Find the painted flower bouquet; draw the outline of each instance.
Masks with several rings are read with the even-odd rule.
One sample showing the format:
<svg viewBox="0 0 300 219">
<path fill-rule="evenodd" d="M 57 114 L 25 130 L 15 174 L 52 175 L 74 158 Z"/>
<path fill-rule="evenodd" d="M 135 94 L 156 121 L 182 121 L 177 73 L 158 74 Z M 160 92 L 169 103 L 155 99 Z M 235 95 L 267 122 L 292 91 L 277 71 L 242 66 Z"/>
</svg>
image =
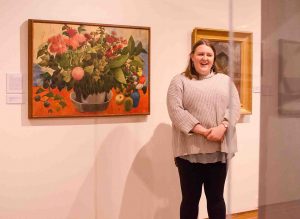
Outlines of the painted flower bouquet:
<svg viewBox="0 0 300 219">
<path fill-rule="evenodd" d="M 128 39 L 118 36 L 114 30 L 107 34 L 105 27 L 99 26 L 93 31 L 87 31 L 84 25 L 72 26 L 64 24 L 61 29 L 61 33 L 52 36 L 48 38 L 47 42 L 43 42 L 39 47 L 36 54 L 38 71 L 39 73 L 36 77 L 36 84 L 39 88 L 35 91 L 34 100 L 37 102 L 41 102 L 45 108 L 48 108 L 48 113 L 61 110 L 67 105 L 65 98 L 54 90 L 61 91 L 65 89 L 71 93 L 70 97 L 74 103 L 85 104 L 100 104 L 109 102 L 112 97 L 111 93 L 114 88 L 116 104 L 124 104 L 124 110 L 129 111 L 134 107 L 138 106 L 140 92 L 136 92 L 141 89 L 145 94 L 147 91 L 147 84 L 145 75 L 143 74 L 144 66 L 144 61 L 141 55 L 147 53 L 141 42 L 136 42 L 131 35 Z"/>
</svg>

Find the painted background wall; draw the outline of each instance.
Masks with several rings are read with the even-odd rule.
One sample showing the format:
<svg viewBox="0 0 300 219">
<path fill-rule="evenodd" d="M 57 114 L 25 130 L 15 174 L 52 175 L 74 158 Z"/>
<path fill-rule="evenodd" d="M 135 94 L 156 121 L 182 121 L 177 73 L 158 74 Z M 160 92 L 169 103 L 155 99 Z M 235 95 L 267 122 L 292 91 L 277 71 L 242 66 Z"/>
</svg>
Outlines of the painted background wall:
<svg viewBox="0 0 300 219">
<path fill-rule="evenodd" d="M 228 29 L 229 16 L 228 1 L 224 0 L 205 1 L 201 0 L 192 0 L 185 4 L 178 0 L 142 0 L 80 1 L 76 0 L 56 1 L 21 0 L 17 2 L 0 0 L 0 112 L 0 219 L 118 219 L 178 218 L 180 195 L 179 182 L 171 151 L 171 126 L 166 107 L 166 93 L 171 77 L 184 70 L 187 63 L 192 29 L 196 27 Z M 27 22 L 29 18 L 36 19 L 59 20 L 145 26 L 151 26 L 151 116 L 60 119 L 49 119 L 27 120 Z M 233 213 L 257 208 L 259 139 L 260 74 L 260 0 L 234 1 L 234 30 L 253 32 L 253 114 L 242 118 L 238 126 L 238 135 L 239 151 L 233 161 L 231 178 L 228 179 L 226 197 L 230 196 L 230 208 Z M 23 77 L 24 104 L 11 105 L 6 103 L 6 73 L 21 73 Z M 204 198 L 201 202 L 200 218 L 207 217 Z"/>
</svg>

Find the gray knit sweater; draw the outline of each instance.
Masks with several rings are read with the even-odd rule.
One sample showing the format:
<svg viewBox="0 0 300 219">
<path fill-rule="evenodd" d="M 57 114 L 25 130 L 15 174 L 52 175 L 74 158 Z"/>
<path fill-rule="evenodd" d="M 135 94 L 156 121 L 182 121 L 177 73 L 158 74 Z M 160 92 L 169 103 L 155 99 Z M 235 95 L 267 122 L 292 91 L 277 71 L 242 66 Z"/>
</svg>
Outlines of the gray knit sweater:
<svg viewBox="0 0 300 219">
<path fill-rule="evenodd" d="M 219 152 L 224 152 L 228 154 L 234 154 L 237 150 L 237 143 L 235 126 L 240 116 L 240 102 L 238 92 L 234 84 L 227 75 L 220 73 L 216 74 L 212 73 L 206 76 L 203 76 L 198 79 L 189 79 L 182 73 L 173 78 L 168 89 L 167 100 L 168 111 L 173 125 L 173 140 L 172 138 L 173 152 L 175 157 L 193 154 L 203 154 Z M 222 142 L 216 142 L 207 140 L 204 136 L 196 134 L 190 134 L 193 127 L 198 123 L 207 128 L 218 126 L 225 118 L 229 121 L 229 126 L 224 139 Z"/>
</svg>

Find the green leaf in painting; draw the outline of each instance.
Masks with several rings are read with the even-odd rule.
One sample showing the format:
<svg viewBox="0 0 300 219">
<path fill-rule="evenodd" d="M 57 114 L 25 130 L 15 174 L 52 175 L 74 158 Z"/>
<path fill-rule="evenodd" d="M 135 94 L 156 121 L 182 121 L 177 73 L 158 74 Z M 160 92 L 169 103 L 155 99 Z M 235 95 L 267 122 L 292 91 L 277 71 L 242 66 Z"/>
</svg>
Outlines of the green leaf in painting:
<svg viewBox="0 0 300 219">
<path fill-rule="evenodd" d="M 51 79 L 51 75 L 47 72 L 40 74 L 40 76 L 45 80 L 50 80 Z"/>
<path fill-rule="evenodd" d="M 144 64 L 141 62 L 137 60 L 134 60 L 130 62 L 130 65 L 135 66 L 141 68 L 143 68 Z"/>
<path fill-rule="evenodd" d="M 141 52 L 147 54 L 147 51 L 144 49 L 143 48 Z"/>
<path fill-rule="evenodd" d="M 61 104 L 62 108 L 66 107 L 67 106 L 66 102 L 62 101 L 60 101 L 59 104 L 60 106 Z"/>
<path fill-rule="evenodd" d="M 109 62 L 109 67 L 112 68 L 118 68 L 122 66 L 128 59 L 129 55 L 128 54 L 126 55 L 122 55 L 117 57 L 113 59 Z"/>
<path fill-rule="evenodd" d="M 38 58 L 39 58 L 42 60 L 38 63 L 40 66 L 47 67 L 49 66 L 50 56 L 48 53 L 42 50 L 41 49 L 38 53 Z"/>
<path fill-rule="evenodd" d="M 141 42 L 139 42 L 135 49 L 134 54 L 136 56 L 138 56 L 142 51 L 143 47 Z"/>
<path fill-rule="evenodd" d="M 87 66 L 84 68 L 84 72 L 86 72 L 90 74 L 92 74 L 94 69 L 94 65 L 89 65 L 91 66 Z"/>
<path fill-rule="evenodd" d="M 96 46 L 94 47 L 89 47 L 91 46 L 87 47 L 86 52 L 88 53 L 92 53 L 96 54 L 97 52 L 97 47 Z"/>
<path fill-rule="evenodd" d="M 48 54 L 46 54 L 40 57 L 43 61 L 44 60 L 48 62 L 50 59 L 50 55 Z"/>
<path fill-rule="evenodd" d="M 56 55 L 55 60 L 56 58 L 56 60 L 63 69 L 68 69 L 70 66 L 70 57 L 68 53 L 67 53 L 60 55 Z"/>
<path fill-rule="evenodd" d="M 45 91 L 43 88 L 39 88 L 36 92 L 36 94 L 37 94 L 41 93 Z"/>
<path fill-rule="evenodd" d="M 134 56 L 134 61 L 136 61 L 142 65 L 143 67 L 144 63 L 144 60 L 139 56 Z"/>
<path fill-rule="evenodd" d="M 58 94 L 57 93 L 54 97 L 54 100 L 60 100 L 64 98 Z"/>
<path fill-rule="evenodd" d="M 71 81 L 71 74 L 70 70 L 66 71 L 62 71 L 61 73 L 63 77 L 63 80 L 68 83 L 69 82 Z"/>
<path fill-rule="evenodd" d="M 135 48 L 135 42 L 132 36 L 130 36 L 128 43 L 128 47 L 127 45 L 129 53 L 131 55 L 133 55 Z"/>
<path fill-rule="evenodd" d="M 78 32 L 80 33 L 86 31 L 86 28 L 85 30 L 84 25 L 80 25 L 78 28 Z"/>
<path fill-rule="evenodd" d="M 114 74 L 114 78 L 119 82 L 123 84 L 126 84 L 126 81 L 123 70 L 121 68 L 117 68 L 113 70 Z"/>
<path fill-rule="evenodd" d="M 53 92 L 50 92 L 45 95 L 44 96 L 50 97 L 48 98 L 54 97 L 54 96 Z"/>
<path fill-rule="evenodd" d="M 47 53 L 48 45 L 47 43 L 45 44 L 46 43 L 42 44 L 39 48 L 37 55 L 37 58 Z"/>
<path fill-rule="evenodd" d="M 125 55 L 129 53 L 128 47 L 126 45 L 126 48 L 125 46 L 121 52 L 122 55 Z"/>
</svg>

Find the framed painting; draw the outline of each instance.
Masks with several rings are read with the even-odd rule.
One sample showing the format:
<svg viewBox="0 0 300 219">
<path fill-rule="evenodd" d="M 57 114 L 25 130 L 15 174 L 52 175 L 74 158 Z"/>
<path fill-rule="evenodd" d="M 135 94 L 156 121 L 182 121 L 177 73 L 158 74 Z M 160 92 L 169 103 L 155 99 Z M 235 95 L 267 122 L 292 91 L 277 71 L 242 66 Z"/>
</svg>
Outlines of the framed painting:
<svg viewBox="0 0 300 219">
<path fill-rule="evenodd" d="M 299 73 L 300 63 L 299 61 L 300 57 L 300 42 L 282 39 L 279 39 L 279 67 L 278 90 L 278 106 L 279 114 L 281 115 L 293 117 L 300 117 L 300 72 Z"/>
<path fill-rule="evenodd" d="M 240 96 L 241 104 L 241 114 L 252 114 L 252 33 L 244 32 L 233 32 L 233 71 L 232 78 L 238 90 Z M 194 28 L 192 35 L 192 44 L 201 39 L 206 39 L 211 41 L 214 46 L 216 50 L 216 64 L 217 72 L 227 74 L 229 74 L 229 31 L 223 30 L 208 29 L 198 28 Z"/>
<path fill-rule="evenodd" d="M 29 118 L 81 117 L 137 115 L 150 115 L 150 27 L 113 25 L 59 21 L 37 20 L 30 19 L 28 23 L 29 27 L 28 47 L 29 101 Z"/>
</svg>

